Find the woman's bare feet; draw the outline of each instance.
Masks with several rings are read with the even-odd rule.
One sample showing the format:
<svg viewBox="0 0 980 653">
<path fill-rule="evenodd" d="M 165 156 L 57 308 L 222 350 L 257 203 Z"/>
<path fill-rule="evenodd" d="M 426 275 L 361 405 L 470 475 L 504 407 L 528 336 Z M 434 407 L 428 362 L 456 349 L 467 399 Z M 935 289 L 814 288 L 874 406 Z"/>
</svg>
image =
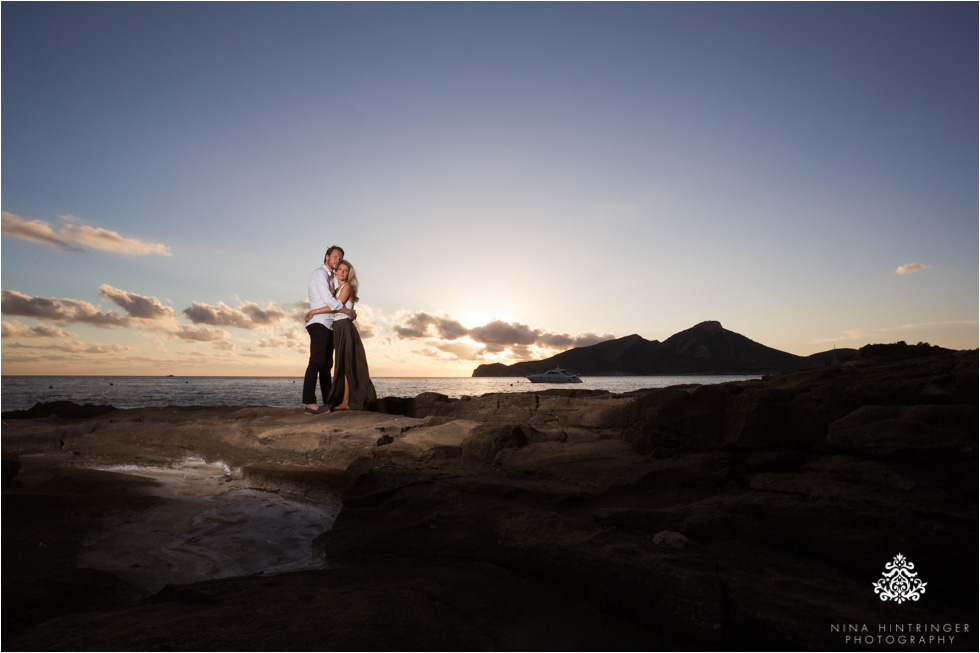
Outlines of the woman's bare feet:
<svg viewBox="0 0 980 653">
<path fill-rule="evenodd" d="M 334 411 L 341 411 L 350 410 L 350 408 L 349 404 L 345 403 L 332 407 Z"/>
<path fill-rule="evenodd" d="M 350 410 L 349 404 L 350 392 L 348 375 L 344 375 L 344 392 L 341 404 L 339 404 L 340 410 Z"/>
</svg>

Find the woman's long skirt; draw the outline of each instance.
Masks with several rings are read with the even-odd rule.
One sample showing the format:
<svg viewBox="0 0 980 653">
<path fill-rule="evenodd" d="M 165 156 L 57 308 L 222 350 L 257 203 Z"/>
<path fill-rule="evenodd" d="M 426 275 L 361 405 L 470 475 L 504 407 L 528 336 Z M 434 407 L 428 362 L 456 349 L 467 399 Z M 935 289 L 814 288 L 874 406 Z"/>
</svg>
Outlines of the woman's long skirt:
<svg viewBox="0 0 980 653">
<path fill-rule="evenodd" d="M 349 395 L 348 404 L 352 410 L 363 410 L 377 398 L 375 389 L 370 377 L 363 345 L 355 325 L 348 319 L 340 319 L 333 322 L 335 359 L 334 368 L 334 377 L 329 396 L 326 400 L 327 405 L 332 407 L 342 403 L 344 392 L 344 380 L 346 376 L 349 386 Z"/>
</svg>

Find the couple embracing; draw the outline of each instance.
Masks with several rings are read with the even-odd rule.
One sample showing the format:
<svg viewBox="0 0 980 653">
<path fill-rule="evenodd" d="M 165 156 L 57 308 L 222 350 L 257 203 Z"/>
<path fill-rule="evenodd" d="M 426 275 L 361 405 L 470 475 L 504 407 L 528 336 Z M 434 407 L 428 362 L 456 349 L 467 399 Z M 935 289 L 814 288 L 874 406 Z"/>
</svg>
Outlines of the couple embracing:
<svg viewBox="0 0 980 653">
<path fill-rule="evenodd" d="M 354 268 L 344 257 L 344 250 L 338 246 L 331 246 L 326 252 L 323 264 L 313 271 L 308 280 L 308 298 L 311 309 L 305 316 L 307 330 L 310 336 L 310 356 L 304 379 L 303 394 L 304 412 L 318 414 L 338 410 L 361 410 L 376 399 L 375 389 L 371 381 L 362 342 L 354 323 L 356 312 L 353 308 L 358 300 L 358 283 Z M 316 403 L 316 385 L 319 376 L 323 405 Z M 335 350 L 336 354 L 336 366 L 334 378 L 331 384 L 331 368 Z"/>
</svg>

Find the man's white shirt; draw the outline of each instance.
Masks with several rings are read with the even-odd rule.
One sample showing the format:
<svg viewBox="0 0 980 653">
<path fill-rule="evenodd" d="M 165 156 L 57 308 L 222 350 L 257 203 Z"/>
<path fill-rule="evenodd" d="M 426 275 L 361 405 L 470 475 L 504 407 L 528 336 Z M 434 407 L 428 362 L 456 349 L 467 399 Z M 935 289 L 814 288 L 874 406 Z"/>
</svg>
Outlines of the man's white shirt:
<svg viewBox="0 0 980 653">
<path fill-rule="evenodd" d="M 333 296 L 332 274 L 326 264 L 322 264 L 311 273 L 308 282 L 308 297 L 311 310 L 327 306 L 334 310 L 338 310 L 343 307 L 342 303 Z M 316 314 L 305 326 L 318 323 L 332 329 L 334 315 L 330 313 Z"/>
</svg>

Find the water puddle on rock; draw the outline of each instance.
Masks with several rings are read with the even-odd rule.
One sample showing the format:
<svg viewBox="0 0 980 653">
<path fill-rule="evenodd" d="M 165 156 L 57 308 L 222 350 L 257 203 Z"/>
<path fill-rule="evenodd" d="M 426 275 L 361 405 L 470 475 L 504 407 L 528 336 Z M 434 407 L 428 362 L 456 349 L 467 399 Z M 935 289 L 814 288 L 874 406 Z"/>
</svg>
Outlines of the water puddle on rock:
<svg viewBox="0 0 980 653">
<path fill-rule="evenodd" d="M 312 540 L 332 527 L 340 506 L 297 502 L 275 493 L 246 488 L 236 474 L 223 465 L 189 460 L 177 467 L 103 467 L 99 469 L 149 478 L 159 483 L 143 491 L 162 499 L 159 503 L 139 513 L 126 513 L 89 536 L 84 543 L 85 551 L 80 557 L 79 566 L 106 571 L 153 593 L 168 584 L 185 584 L 211 579 L 320 567 L 323 561 L 312 557 Z"/>
</svg>

